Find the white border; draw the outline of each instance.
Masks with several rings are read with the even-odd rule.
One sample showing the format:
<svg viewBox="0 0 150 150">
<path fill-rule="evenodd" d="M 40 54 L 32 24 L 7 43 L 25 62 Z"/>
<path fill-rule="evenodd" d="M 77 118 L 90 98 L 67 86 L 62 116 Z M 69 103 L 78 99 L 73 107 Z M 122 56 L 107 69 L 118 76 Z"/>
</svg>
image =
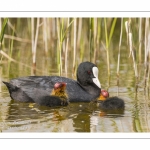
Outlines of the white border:
<svg viewBox="0 0 150 150">
<path fill-rule="evenodd" d="M 4 0 L 2 1 L 1 2 L 1 11 L 5 11 L 3 10 L 10 11 L 144 11 L 149 11 L 149 2 L 145 0 L 146 1 L 139 1 L 141 0 L 136 1 L 126 0 L 125 1 L 121 0 L 122 1 L 116 0 L 105 0 L 101 1 L 97 0 L 85 0 L 87 1 L 81 0 L 77 0 L 73 1 L 67 0 L 35 0 L 37 1 L 29 0 L 24 1 L 18 0 Z"/>
<path fill-rule="evenodd" d="M 87 18 L 92 17 L 125 17 L 123 18 L 135 17 L 139 18 L 140 17 L 150 17 L 150 11 L 133 12 L 132 10 L 132 12 L 128 12 L 122 11 L 121 12 L 115 11 L 114 12 L 108 11 L 90 11 L 92 12 L 82 11 L 78 12 L 74 11 L 75 12 L 71 11 L 62 11 L 64 12 L 58 11 L 60 12 L 52 11 L 40 11 L 42 12 L 33 11 L 29 12 L 25 11 L 18 11 L 20 12 L 15 11 L 11 12 L 5 11 L 0 11 L 0 17 L 18 17 L 16 18 L 23 17 L 29 18 L 32 17 L 73 17 L 71 18 L 76 17 L 89 17 Z"/>
<path fill-rule="evenodd" d="M 90 1 L 84 1 L 78 0 L 74 1 L 66 0 L 55 0 L 51 1 L 39 0 L 34 1 L 28 0 L 24 1 L 16 0 L 6 0 L 1 2 L 0 17 L 150 17 L 150 10 L 148 2 L 133 1 L 129 0 L 123 1 L 116 0 Z M 78 138 L 79 139 L 84 138 L 84 139 L 88 138 L 90 139 L 94 138 L 99 139 L 117 139 L 121 138 L 126 139 L 141 139 L 150 138 L 150 133 L 1 133 L 0 138 L 4 138 L 8 139 L 15 138 L 22 139 L 24 138 L 28 139 L 34 138 L 44 138 L 59 139 L 63 138 L 74 139 Z M 115 144 L 106 141 L 105 147 L 114 147 L 116 148 Z M 55 146 L 63 147 L 64 141 L 63 140 L 59 145 L 60 139 Z M 4 143 L 4 149 L 8 145 L 13 146 L 8 141 L 0 143 Z M 134 146 L 134 150 L 140 143 L 143 147 L 143 143 L 136 141 Z M 123 144 L 123 147 L 127 146 L 131 149 L 131 146 L 125 143 L 121 143 L 121 141 L 118 141 L 120 146 L 120 143 Z M 97 148 L 101 148 L 103 143 L 99 141 Z M 23 147 L 24 149 L 24 146 L 28 146 L 25 139 Z M 86 141 L 85 146 L 94 141 L 87 142 Z M 37 140 L 34 146 L 40 144 Z M 50 148 L 51 148 L 52 143 L 47 143 Z M 79 144 L 75 144 L 70 147 L 70 149 Z M 144 148 L 146 146 L 144 142 Z M 66 145 L 70 142 L 69 140 Z M 10 141 L 14 142 L 13 140 Z M 133 142 L 133 140 L 130 141 Z M 96 144 L 96 139 L 95 142 Z M 38 147 L 33 147 L 36 148 Z"/>
<path fill-rule="evenodd" d="M 1 138 L 8 139 L 33 139 L 31 138 L 36 139 L 54 139 L 83 139 L 101 139 L 130 139 L 134 138 L 132 139 L 150 139 L 150 134 L 148 133 L 52 133 L 48 132 L 40 133 L 19 133 L 13 132 L 15 133 L 1 133 L 0 136 L 0 140 Z"/>
</svg>

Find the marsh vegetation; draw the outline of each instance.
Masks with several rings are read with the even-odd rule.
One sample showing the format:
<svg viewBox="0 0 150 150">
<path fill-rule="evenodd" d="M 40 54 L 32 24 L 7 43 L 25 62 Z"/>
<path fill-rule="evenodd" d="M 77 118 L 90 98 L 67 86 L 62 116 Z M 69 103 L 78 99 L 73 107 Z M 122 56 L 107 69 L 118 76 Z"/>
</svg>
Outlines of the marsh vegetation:
<svg viewBox="0 0 150 150">
<path fill-rule="evenodd" d="M 1 89 L 0 98 L 0 129 L 2 132 L 19 131 L 34 131 L 63 132 L 150 132 L 150 107 L 149 88 L 150 70 L 150 66 L 149 62 L 150 58 L 150 41 L 149 18 L 0 18 L 0 91 Z M 96 64 L 99 69 L 99 78 L 103 89 L 107 89 L 110 93 L 111 96 L 121 96 L 125 101 L 125 110 L 123 114 L 104 114 L 96 107 L 92 105 L 82 103 L 76 104 L 71 104 L 69 109 L 65 108 L 48 109 L 45 107 L 40 107 L 36 105 L 32 105 L 14 102 L 10 98 L 7 90 L 1 81 L 3 80 L 8 81 L 13 78 L 32 75 L 58 75 L 76 79 L 76 71 L 78 64 L 84 61 L 90 61 Z"/>
</svg>

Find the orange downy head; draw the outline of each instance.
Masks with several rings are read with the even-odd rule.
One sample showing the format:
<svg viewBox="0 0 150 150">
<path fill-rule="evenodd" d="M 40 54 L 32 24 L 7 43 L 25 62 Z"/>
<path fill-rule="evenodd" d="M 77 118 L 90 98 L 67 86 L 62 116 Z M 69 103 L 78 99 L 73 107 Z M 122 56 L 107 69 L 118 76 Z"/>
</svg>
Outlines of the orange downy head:
<svg viewBox="0 0 150 150">
<path fill-rule="evenodd" d="M 67 83 L 63 82 L 58 82 L 56 83 L 55 83 L 54 87 L 50 95 L 58 96 L 59 97 L 63 97 L 67 98 L 68 97 L 66 91 L 66 87 Z"/>
<path fill-rule="evenodd" d="M 104 101 L 105 100 L 109 97 L 109 95 L 108 91 L 104 90 L 101 90 L 100 97 L 99 95 L 98 100 Z"/>
<path fill-rule="evenodd" d="M 66 91 L 66 87 L 67 83 L 63 82 L 59 82 L 55 83 L 54 87 L 51 93 L 50 94 L 51 96 L 55 96 L 58 97 L 63 101 L 67 101 L 68 97 L 68 95 Z"/>
</svg>

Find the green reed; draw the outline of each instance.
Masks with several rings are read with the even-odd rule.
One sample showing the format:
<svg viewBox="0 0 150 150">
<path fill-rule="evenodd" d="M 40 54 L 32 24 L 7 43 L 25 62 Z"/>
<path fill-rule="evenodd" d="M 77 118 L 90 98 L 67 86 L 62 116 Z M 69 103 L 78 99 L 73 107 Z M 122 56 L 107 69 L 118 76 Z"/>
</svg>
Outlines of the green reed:
<svg viewBox="0 0 150 150">
<path fill-rule="evenodd" d="M 10 42 L 9 46 L 10 44 L 9 51 L 10 49 L 9 54 L 10 58 L 12 57 L 13 50 L 13 46 L 14 42 L 13 37 L 10 41 Z M 10 69 L 11 61 L 9 58 L 8 63 L 8 75 L 10 71 Z M 12 36 L 14 36 L 15 30 L 12 31 Z"/>
<path fill-rule="evenodd" d="M 105 38 L 106 46 L 107 60 L 108 71 L 108 75 L 110 75 L 110 62 L 109 58 L 110 60 L 109 55 L 109 48 L 110 44 L 114 31 L 117 19 L 118 18 L 114 18 L 110 29 L 110 33 L 108 34 L 107 24 L 107 20 L 108 19 L 104 18 L 105 32 Z"/>
<path fill-rule="evenodd" d="M 76 58 L 76 44 L 77 30 L 77 21 L 75 17 L 74 22 L 74 42 L 73 55 L 73 73 L 74 75 L 76 68 L 75 70 Z"/>
<path fill-rule="evenodd" d="M 2 47 L 2 44 L 3 40 L 6 27 L 8 20 L 8 18 L 5 18 L 2 24 L 2 27 L 0 33 L 0 43 Z M 0 48 L 1 50 L 1 46 Z"/>
<path fill-rule="evenodd" d="M 7 25 L 8 19 L 9 18 L 5 18 L 2 24 L 2 27 L 1 24 L 1 20 L 2 20 L 0 17 L 0 55 L 1 53 L 0 64 L 1 64 L 4 56 L 1 54 L 3 53 L 2 48 L 2 44 L 4 37 L 5 30 Z M 0 72 L 1 70 L 0 77 L 2 74 L 2 69 L 0 66 Z M 0 91 L 1 91 L 1 90 L 0 89 Z"/>
<path fill-rule="evenodd" d="M 61 22 L 57 17 L 57 27 L 58 41 L 59 48 L 57 52 L 58 64 L 59 75 L 62 75 L 62 53 L 63 43 L 65 39 L 67 36 L 66 36 L 70 26 L 71 26 L 74 20 L 73 20 L 70 22 L 69 23 L 67 27 L 66 28 L 65 30 L 64 23 L 64 19 L 61 19 Z"/>
<path fill-rule="evenodd" d="M 94 18 L 94 24 L 93 28 L 94 28 L 93 32 L 94 36 L 93 38 L 94 42 L 93 40 L 94 45 L 93 43 L 94 51 L 93 54 L 94 52 L 93 57 L 93 62 L 96 63 L 96 59 L 97 49 L 98 44 L 97 41 L 97 31 L 98 19 L 96 18 Z"/>
</svg>

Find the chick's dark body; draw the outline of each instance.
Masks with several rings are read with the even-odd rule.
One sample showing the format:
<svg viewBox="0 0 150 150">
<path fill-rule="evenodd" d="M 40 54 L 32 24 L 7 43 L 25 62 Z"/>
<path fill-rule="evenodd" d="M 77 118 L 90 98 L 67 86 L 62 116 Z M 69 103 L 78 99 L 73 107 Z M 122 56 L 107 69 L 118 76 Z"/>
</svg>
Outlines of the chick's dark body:
<svg viewBox="0 0 150 150">
<path fill-rule="evenodd" d="M 122 99 L 115 96 L 116 97 L 112 97 L 108 98 L 104 101 L 99 102 L 99 105 L 101 109 L 106 110 L 113 110 L 120 109 L 124 109 L 125 105 L 123 100 Z"/>
</svg>

